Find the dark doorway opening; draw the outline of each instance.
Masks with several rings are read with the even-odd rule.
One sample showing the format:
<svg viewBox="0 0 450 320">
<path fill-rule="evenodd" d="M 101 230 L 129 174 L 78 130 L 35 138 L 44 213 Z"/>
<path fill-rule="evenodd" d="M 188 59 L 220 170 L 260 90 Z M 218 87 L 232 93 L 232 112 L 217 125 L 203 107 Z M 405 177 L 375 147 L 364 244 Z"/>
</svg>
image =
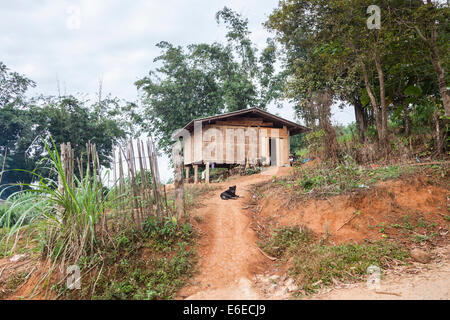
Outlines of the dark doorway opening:
<svg viewBox="0 0 450 320">
<path fill-rule="evenodd" d="M 277 139 L 275 138 L 270 138 L 269 141 L 270 163 L 271 161 L 270 165 L 273 166 L 277 166 L 276 148 Z"/>
</svg>

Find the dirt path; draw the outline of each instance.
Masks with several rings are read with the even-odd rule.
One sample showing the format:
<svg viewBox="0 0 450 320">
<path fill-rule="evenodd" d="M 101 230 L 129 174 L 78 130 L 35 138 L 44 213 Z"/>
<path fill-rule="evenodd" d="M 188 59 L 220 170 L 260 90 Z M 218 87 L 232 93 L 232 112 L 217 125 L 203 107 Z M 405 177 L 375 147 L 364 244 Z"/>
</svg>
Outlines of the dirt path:
<svg viewBox="0 0 450 320">
<path fill-rule="evenodd" d="M 200 273 L 191 281 L 192 285 L 180 291 L 179 296 L 188 299 L 264 299 L 261 294 L 251 281 L 253 275 L 260 270 L 266 259 L 257 248 L 257 235 L 250 227 L 251 219 L 246 214 L 243 208 L 249 196 L 248 187 L 252 184 L 268 180 L 274 175 L 287 174 L 289 168 L 271 169 L 265 173 L 255 175 L 236 178 L 225 183 L 218 184 L 220 188 L 203 201 L 204 207 L 197 210 L 196 215 L 201 217 L 202 230 L 204 234 L 199 247 L 200 260 L 199 265 Z M 240 199 L 224 201 L 220 199 L 220 193 L 225 189 L 235 184 Z"/>
<path fill-rule="evenodd" d="M 198 266 L 199 273 L 191 280 L 189 285 L 178 292 L 177 298 L 198 300 L 207 299 L 217 299 L 221 300 L 234 299 L 291 299 L 291 295 L 278 288 L 282 294 L 267 291 L 256 279 L 255 275 L 267 274 L 268 269 L 273 269 L 273 263 L 261 254 L 257 246 L 257 234 L 250 228 L 251 220 L 244 208 L 250 196 L 249 187 L 253 184 L 270 180 L 273 175 L 281 176 L 288 174 L 289 168 L 280 168 L 277 173 L 276 168 L 272 168 L 266 173 L 243 177 L 238 177 L 224 183 L 216 184 L 219 188 L 202 199 L 203 206 L 195 212 L 194 217 L 199 217 L 199 224 L 202 234 L 198 248 L 200 260 Z M 416 274 L 408 274 L 388 275 L 386 279 L 382 280 L 378 293 L 367 288 L 366 283 L 353 284 L 346 288 L 333 289 L 329 292 L 312 296 L 308 299 L 374 299 L 449 299 L 450 279 L 450 251 L 440 265 L 426 265 L 430 270 Z M 237 185 L 237 194 L 242 197 L 237 200 L 231 200 L 225 201 L 220 199 L 220 193 L 232 185 Z"/>
</svg>

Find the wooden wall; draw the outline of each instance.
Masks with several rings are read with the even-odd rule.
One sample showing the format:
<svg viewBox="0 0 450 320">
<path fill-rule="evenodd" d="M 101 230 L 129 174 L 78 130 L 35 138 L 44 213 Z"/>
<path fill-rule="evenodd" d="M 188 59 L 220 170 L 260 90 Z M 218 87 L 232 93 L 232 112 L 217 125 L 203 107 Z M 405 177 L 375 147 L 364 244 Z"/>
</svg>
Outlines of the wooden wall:
<svg viewBox="0 0 450 320">
<path fill-rule="evenodd" d="M 222 121 L 218 121 L 214 124 L 204 124 L 202 128 L 202 137 L 196 141 L 192 131 L 190 139 L 186 139 L 184 149 L 184 164 L 187 165 L 204 163 L 207 161 L 217 163 L 225 163 L 229 164 L 244 163 L 246 158 L 256 158 L 263 162 L 264 165 L 270 165 L 270 159 L 269 138 L 276 138 L 277 165 L 281 166 L 288 164 L 289 150 L 289 132 L 286 127 L 280 128 L 273 128 L 273 123 L 265 122 L 261 119 L 247 118 Z M 194 148 L 200 149 L 201 143 L 201 152 L 197 151 L 197 160 L 195 156 Z"/>
</svg>

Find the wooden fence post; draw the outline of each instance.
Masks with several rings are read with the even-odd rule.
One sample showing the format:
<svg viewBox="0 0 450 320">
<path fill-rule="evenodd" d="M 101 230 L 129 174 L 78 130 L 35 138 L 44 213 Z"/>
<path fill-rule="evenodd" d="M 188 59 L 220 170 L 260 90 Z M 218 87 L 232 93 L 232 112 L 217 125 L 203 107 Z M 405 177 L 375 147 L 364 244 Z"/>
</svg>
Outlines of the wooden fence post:
<svg viewBox="0 0 450 320">
<path fill-rule="evenodd" d="M 152 137 L 147 142 L 151 173 L 152 177 L 152 183 L 154 194 L 157 210 L 157 214 L 161 220 L 163 217 L 163 208 L 162 199 L 160 191 L 160 187 L 159 172 L 157 162 L 156 152 Z"/>
<path fill-rule="evenodd" d="M 180 140 L 177 140 L 173 146 L 173 152 L 174 174 L 175 200 L 176 209 L 177 215 L 177 219 L 180 219 L 185 212 L 184 203 L 184 199 L 183 166 L 184 162 L 182 152 L 182 145 Z"/>
<path fill-rule="evenodd" d="M 3 177 L 3 173 L 6 163 L 6 159 L 8 151 L 8 149 L 6 146 L 5 151 L 5 152 L 3 160 L 2 167 L 0 173 L 0 184 L 1 186 L 1 182 Z"/>
</svg>

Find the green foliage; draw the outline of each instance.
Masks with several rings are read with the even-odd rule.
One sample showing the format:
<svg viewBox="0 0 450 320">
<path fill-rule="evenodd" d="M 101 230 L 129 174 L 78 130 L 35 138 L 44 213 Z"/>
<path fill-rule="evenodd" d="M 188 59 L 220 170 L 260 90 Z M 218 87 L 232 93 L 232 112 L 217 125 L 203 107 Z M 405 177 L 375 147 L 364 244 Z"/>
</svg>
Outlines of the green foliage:
<svg viewBox="0 0 450 320">
<path fill-rule="evenodd" d="M 82 279 L 83 285 L 80 292 L 69 291 L 64 285 L 58 286 L 58 291 L 62 293 L 64 298 L 114 300 L 118 299 L 125 300 L 134 299 L 138 300 L 173 299 L 177 290 L 182 287 L 192 274 L 196 259 L 196 254 L 194 250 L 189 248 L 193 243 L 195 235 L 190 224 L 184 223 L 180 224 L 174 219 L 168 218 L 161 221 L 153 217 L 147 220 L 144 226 L 144 231 L 140 233 L 125 231 L 115 237 L 114 244 L 106 248 L 104 254 L 108 257 L 94 278 L 87 275 Z M 82 269 L 88 269 L 90 265 L 84 265 Z"/>
<path fill-rule="evenodd" d="M 88 142 L 95 143 L 99 156 L 100 164 L 109 167 L 113 146 L 131 130 L 127 116 L 133 111 L 130 106 L 121 106 L 118 99 L 108 96 L 94 102 L 73 96 L 51 97 L 40 96 L 32 99 L 26 99 L 25 94 L 28 88 L 34 86 L 34 82 L 15 73 L 9 72 L 5 65 L 0 62 L 0 162 L 1 167 L 6 148 L 7 156 L 5 170 L 3 174 L 0 190 L 6 189 L 2 194 L 3 199 L 20 190 L 18 186 L 5 188 L 9 184 L 30 183 L 34 176 L 28 172 L 39 168 L 39 174 L 47 176 L 52 173 L 39 163 L 46 152 L 46 148 L 41 141 L 49 136 L 53 137 L 56 145 L 70 142 L 78 159 L 85 151 L 85 147 Z"/>
<path fill-rule="evenodd" d="M 401 167 L 397 165 L 383 166 L 372 168 L 364 168 L 357 165 L 350 160 L 345 163 L 331 168 L 327 164 L 318 165 L 311 167 L 300 167 L 294 172 L 293 179 L 295 179 L 295 184 L 305 193 L 311 192 L 313 189 L 315 193 L 327 195 L 344 193 L 357 188 L 367 186 L 381 180 L 382 181 L 398 178 L 402 174 L 404 174 L 413 170 L 411 167 Z"/>
<path fill-rule="evenodd" d="M 40 239 L 41 253 L 56 261 L 62 259 L 75 264 L 80 256 L 88 256 L 93 251 L 97 244 L 97 230 L 101 216 L 106 210 L 111 209 L 115 206 L 114 199 L 108 195 L 103 195 L 103 187 L 95 169 L 87 171 L 85 176 L 81 179 L 75 178 L 73 183 L 67 180 L 59 154 L 53 140 L 53 148 L 44 141 L 50 170 L 57 176 L 61 177 L 62 190 L 58 189 L 58 185 L 54 180 L 42 176 L 35 172 L 28 172 L 38 180 L 29 191 L 23 192 L 14 197 L 14 201 L 6 214 L 9 218 L 14 209 L 20 207 L 29 209 L 24 211 L 20 218 L 1 241 L 8 244 L 12 237 L 18 237 L 22 226 L 28 219 L 43 219 L 45 223 Z M 32 187 L 28 183 L 22 185 Z M 10 249 L 11 253 L 14 249 L 14 245 Z M 5 219 L 10 225 L 11 220 Z M 29 196 L 32 192 L 33 196 Z"/>
<path fill-rule="evenodd" d="M 33 192 L 20 192 L 10 196 L 5 204 L 0 204 L 0 228 L 16 229 L 28 224 L 35 218 L 42 216 L 43 212 L 41 207 L 43 203 L 42 197 Z"/>
<path fill-rule="evenodd" d="M 0 61 L 0 109 L 6 106 L 15 104 L 19 104 L 23 103 L 27 89 L 31 87 L 35 87 L 35 82 L 27 78 L 26 76 L 18 74 L 17 72 L 11 72 L 4 63 Z"/>
<path fill-rule="evenodd" d="M 107 279 L 106 275 L 102 275 L 99 280 L 95 293 L 92 298 L 106 300 L 118 299 L 125 300 L 133 299 L 138 300 L 173 299 L 176 292 L 185 282 L 187 276 L 191 275 L 191 270 L 193 266 L 192 260 L 193 252 L 179 250 L 169 259 L 165 257 L 157 258 L 151 258 L 149 266 L 139 261 L 138 263 L 127 260 L 122 260 L 117 269 L 116 273 L 112 275 L 112 279 Z"/>
<path fill-rule="evenodd" d="M 367 273 L 367 268 L 372 265 L 383 267 L 387 266 L 385 257 L 397 259 L 401 261 L 409 257 L 408 251 L 393 243 L 385 241 L 363 244 L 330 245 L 315 241 L 313 234 L 303 227 L 295 226 L 293 227 L 285 227 L 274 231 L 271 236 L 264 240 L 260 245 L 267 253 L 280 258 L 287 259 L 293 257 L 292 264 L 289 273 L 294 276 L 302 291 L 308 294 L 314 293 L 319 287 L 323 285 L 327 286 L 333 284 L 333 279 L 348 282 L 352 282 L 361 281 Z"/>
<path fill-rule="evenodd" d="M 291 254 L 294 258 L 293 262 L 293 266 L 290 272 L 297 277 L 297 281 L 301 284 L 302 288 L 307 294 L 315 292 L 320 285 L 317 282 L 321 280 L 321 284 L 325 285 L 332 285 L 333 279 L 348 282 L 354 282 L 363 280 L 369 266 L 374 265 L 381 267 L 387 267 L 385 257 L 393 258 L 401 261 L 409 257 L 408 251 L 392 243 L 385 241 L 380 241 L 372 244 L 348 244 L 336 246 L 331 246 L 316 244 L 301 246 L 292 249 Z"/>
<path fill-rule="evenodd" d="M 266 241 L 258 243 L 263 249 L 266 252 L 270 255 L 278 258 L 282 257 L 286 250 L 291 247 L 300 246 L 311 241 L 313 237 L 312 233 L 307 228 L 303 227 L 283 227 L 273 231 L 271 236 Z"/>
<path fill-rule="evenodd" d="M 447 122 L 432 118 L 435 111 L 442 117 L 443 95 L 449 83 L 448 72 L 443 76 L 449 65 L 448 34 L 448 21 L 450 13 L 449 6 L 439 2 L 409 1 L 380 1 L 375 4 L 381 8 L 381 29 L 368 29 L 366 9 L 375 3 L 368 0 L 288 0 L 280 2 L 265 24 L 268 29 L 276 33 L 276 39 L 284 48 L 284 71 L 288 76 L 284 94 L 294 102 L 297 116 L 303 118 L 310 127 L 316 126 L 320 114 L 310 99 L 318 92 L 329 91 L 335 100 L 342 101 L 341 107 L 347 103 L 354 106 L 359 139 L 362 144 L 369 135 L 371 141 L 385 137 L 389 122 L 395 121 L 398 128 L 402 128 L 408 137 L 412 132 L 421 140 L 421 134 L 413 131 L 433 132 L 437 120 L 443 129 Z M 427 135 L 423 140 L 437 139 Z M 370 99 L 369 92 L 373 94 L 374 99 Z M 322 114 L 327 118 L 330 114 Z M 383 108 L 386 114 L 381 114 Z M 434 152 L 441 152 L 435 148 Z"/>
<path fill-rule="evenodd" d="M 22 271 L 15 274 L 9 278 L 8 278 L 5 284 L 0 293 L 0 298 L 1 300 L 5 294 L 5 297 L 8 293 L 13 292 L 19 287 L 26 281 L 26 277 L 28 273 L 26 271 Z"/>
<path fill-rule="evenodd" d="M 210 170 L 210 180 L 213 181 L 214 181 L 218 179 L 222 179 L 222 180 L 228 177 L 229 175 L 228 168 L 213 168 L 211 169 Z M 200 173 L 201 175 L 201 172 Z"/>
<path fill-rule="evenodd" d="M 159 244 L 163 247 L 169 247 L 173 245 L 173 242 L 179 239 L 185 240 L 190 238 L 192 235 L 192 229 L 189 224 L 185 224 L 179 225 L 175 217 L 168 217 L 162 221 L 155 217 L 149 217 L 145 222 L 143 228 L 146 233 Z"/>
</svg>

